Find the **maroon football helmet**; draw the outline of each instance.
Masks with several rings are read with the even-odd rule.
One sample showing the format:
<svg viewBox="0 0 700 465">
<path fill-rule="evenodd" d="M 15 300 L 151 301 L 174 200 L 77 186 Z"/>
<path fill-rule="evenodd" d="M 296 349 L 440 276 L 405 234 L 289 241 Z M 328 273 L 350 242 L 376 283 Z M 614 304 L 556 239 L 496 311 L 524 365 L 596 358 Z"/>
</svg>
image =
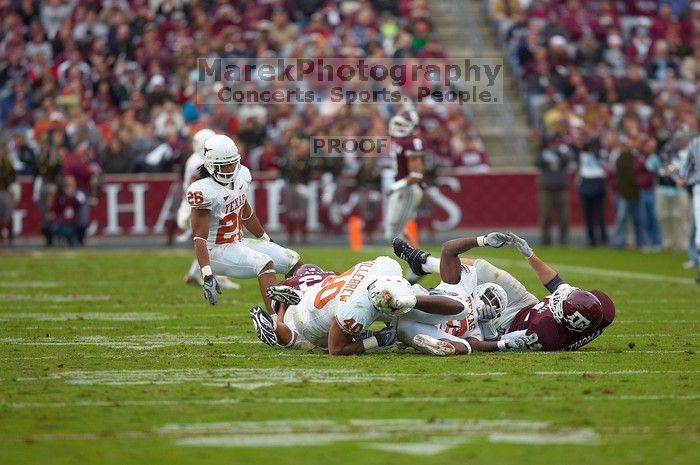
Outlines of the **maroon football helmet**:
<svg viewBox="0 0 700 465">
<path fill-rule="evenodd" d="M 319 266 L 312 264 L 304 264 L 296 270 L 293 276 L 296 277 L 312 274 L 320 274 L 324 272 Z"/>
<path fill-rule="evenodd" d="M 418 113 L 414 110 L 408 110 L 404 109 L 399 112 L 390 118 L 388 126 L 388 132 L 390 136 L 400 138 L 406 137 L 412 134 L 416 128 L 419 122 L 419 118 Z"/>
<path fill-rule="evenodd" d="M 601 302 L 595 295 L 590 292 L 576 288 L 567 286 L 562 286 L 551 296 L 551 305 L 553 316 L 558 323 L 562 324 L 569 330 L 577 332 L 583 332 L 595 329 L 601 322 L 603 318 L 603 310 Z"/>
</svg>

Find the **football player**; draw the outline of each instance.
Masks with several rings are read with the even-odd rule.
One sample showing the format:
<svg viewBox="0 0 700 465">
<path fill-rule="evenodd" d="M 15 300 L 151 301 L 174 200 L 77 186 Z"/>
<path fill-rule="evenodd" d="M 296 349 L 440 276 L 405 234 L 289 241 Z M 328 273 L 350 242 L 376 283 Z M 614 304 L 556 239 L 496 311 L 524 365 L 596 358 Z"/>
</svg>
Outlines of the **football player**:
<svg viewBox="0 0 700 465">
<path fill-rule="evenodd" d="M 272 242 L 249 203 L 247 198 L 251 176 L 250 171 L 240 163 L 240 155 L 234 140 L 224 135 L 213 135 L 205 141 L 203 151 L 203 164 L 200 170 L 200 178 L 189 186 L 186 196 L 192 210 L 191 217 L 194 247 L 202 275 L 204 296 L 211 305 L 215 305 L 221 289 L 213 273 L 240 278 L 258 277 L 262 297 L 267 308 L 271 311 L 271 302 L 265 290 L 275 283 L 275 271 L 290 276 L 302 263 L 298 254 Z M 243 226 L 256 238 L 243 238 Z"/>
<path fill-rule="evenodd" d="M 556 271 L 537 257 L 526 241 L 512 233 L 507 233 L 505 243 L 516 247 L 527 260 L 540 281 L 551 294 L 539 300 L 510 274 L 481 259 L 464 261 L 475 266 L 479 281 L 492 279 L 503 291 L 498 299 L 506 302 L 501 305 L 487 306 L 479 314 L 481 330 L 485 337 L 503 340 L 524 335 L 527 339 L 528 348 L 550 351 L 559 350 L 575 350 L 587 344 L 602 334 L 605 328 L 611 324 L 615 317 L 615 306 L 609 296 L 600 290 L 585 291 L 567 284 Z M 399 240 L 393 243 L 396 254 L 407 260 L 415 273 L 433 272 L 440 267 L 439 261 L 419 249 L 415 249 L 403 241 Z M 440 342 L 450 343 L 453 339 L 429 335 L 426 345 L 440 348 L 431 352 L 440 355 L 450 355 L 451 349 Z M 441 329 L 451 336 L 464 337 L 465 322 L 453 321 L 444 325 Z M 459 353 L 460 347 L 454 347 L 454 353 Z"/>
<path fill-rule="evenodd" d="M 187 192 L 188 187 L 198 178 L 198 172 L 203 163 L 203 155 L 204 144 L 207 139 L 216 133 L 210 129 L 205 128 L 198 131 L 194 134 L 192 140 L 193 152 L 186 160 L 183 177 L 183 192 Z M 177 224 L 179 228 L 185 231 L 186 237 L 190 237 L 190 224 L 191 208 L 184 194 L 177 212 Z M 191 284 L 202 285 L 202 279 L 198 261 L 195 257 L 192 262 L 190 267 L 184 278 L 186 284 Z M 239 285 L 231 281 L 226 276 L 216 276 L 217 281 L 222 288 L 227 289 L 240 289 Z"/>
<path fill-rule="evenodd" d="M 392 346 L 396 338 L 396 327 L 389 326 L 376 332 L 367 329 L 375 321 L 392 322 L 398 317 L 433 325 L 447 320 L 465 318 L 469 309 L 462 300 L 446 295 L 415 295 L 412 287 L 402 276 L 401 266 L 395 260 L 383 256 L 373 260 L 359 263 L 340 275 L 330 276 L 311 288 L 299 299 L 290 300 L 283 318 L 278 317 L 276 322 L 259 307 L 252 307 L 251 315 L 258 337 L 269 345 L 294 346 L 299 337 L 315 346 L 326 347 L 331 355 L 352 355 Z"/>
<path fill-rule="evenodd" d="M 464 318 L 441 322 L 437 325 L 424 324 L 426 322 L 401 319 L 398 323 L 398 334 L 399 340 L 420 350 L 438 355 L 468 354 L 473 351 L 524 350 L 530 343 L 530 339 L 521 333 L 506 336 L 497 341 L 484 340 L 484 336 L 478 322 L 483 319 L 483 315 L 498 312 L 507 306 L 507 294 L 497 283 L 485 283 L 478 285 L 476 269 L 473 264 L 466 263 L 460 259 L 459 255 L 475 247 L 485 246 L 499 248 L 506 244 L 510 237 L 504 233 L 494 232 L 484 236 L 454 239 L 443 243 L 440 260 L 432 259 L 429 264 L 426 256 L 423 264 L 433 272 L 439 272 L 442 281 L 433 292 L 438 291 L 463 302 L 467 312 Z M 400 238 L 396 238 L 393 243 L 395 251 L 402 258 L 412 254 L 416 256 L 416 250 Z M 456 321 L 459 334 L 451 334 L 446 330 Z M 426 274 L 423 265 L 418 270 L 422 275 Z"/>
<path fill-rule="evenodd" d="M 395 236 L 403 236 L 407 222 L 414 218 L 423 198 L 423 149 L 423 142 L 416 132 L 419 121 L 418 113 L 412 109 L 408 110 L 404 109 L 390 118 L 388 125 L 388 132 L 391 137 L 391 151 L 394 173 L 394 181 L 387 190 L 388 197 L 384 215 L 384 234 L 387 241 L 391 241 Z M 412 282 L 416 282 L 420 278 L 410 273 L 406 277 Z"/>
</svg>

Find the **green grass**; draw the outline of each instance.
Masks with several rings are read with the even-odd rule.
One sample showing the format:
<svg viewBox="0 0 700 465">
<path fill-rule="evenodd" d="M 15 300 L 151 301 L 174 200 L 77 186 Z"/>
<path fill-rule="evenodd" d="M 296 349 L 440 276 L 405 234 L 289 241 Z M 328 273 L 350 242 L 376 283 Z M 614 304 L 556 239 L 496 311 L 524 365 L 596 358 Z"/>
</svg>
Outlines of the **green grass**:
<svg viewBox="0 0 700 465">
<path fill-rule="evenodd" d="M 486 354 L 438 359 L 407 350 L 345 358 L 331 357 L 317 349 L 311 352 L 275 350 L 256 342 L 246 310 L 259 299 L 256 281 L 241 281 L 242 290 L 225 292 L 216 308 L 206 305 L 199 289 L 181 284 L 190 257 L 179 252 L 75 252 L 0 256 L 0 464 L 333 464 L 410 464 L 421 463 L 524 464 L 562 463 L 609 464 L 650 463 L 695 464 L 700 453 L 700 367 L 698 363 L 700 287 L 692 283 L 692 274 L 679 269 L 683 256 L 579 249 L 541 249 L 540 256 L 557 265 L 566 280 L 582 287 L 606 289 L 617 304 L 617 319 L 604 335 L 576 353 L 532 353 Z M 344 249 L 308 248 L 299 250 L 306 261 L 340 271 L 361 260 L 389 251 L 381 248 L 355 254 Z M 506 249 L 487 251 L 494 263 L 508 269 L 539 295 L 545 294 L 516 252 Z M 126 314 L 133 320 L 104 319 L 109 314 Z"/>
</svg>

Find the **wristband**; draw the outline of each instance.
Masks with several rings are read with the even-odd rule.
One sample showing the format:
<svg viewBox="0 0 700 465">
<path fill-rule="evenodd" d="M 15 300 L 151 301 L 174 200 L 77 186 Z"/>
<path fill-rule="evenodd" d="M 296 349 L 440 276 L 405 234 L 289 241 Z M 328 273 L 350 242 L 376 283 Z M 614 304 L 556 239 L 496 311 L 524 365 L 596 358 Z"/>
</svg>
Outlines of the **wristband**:
<svg viewBox="0 0 700 465">
<path fill-rule="evenodd" d="M 265 233 L 257 239 L 262 240 L 264 240 L 270 242 L 271 240 L 268 234 L 265 231 Z"/>
<path fill-rule="evenodd" d="M 208 276 L 211 276 L 213 273 L 210 265 L 206 265 L 201 268 L 202 277 L 205 278 Z"/>
<path fill-rule="evenodd" d="M 498 340 L 500 341 L 497 341 L 497 346 L 499 350 L 506 350 L 506 341 L 502 340 Z"/>
<path fill-rule="evenodd" d="M 485 243 L 485 236 L 481 235 L 483 236 L 479 236 L 475 239 L 477 240 L 477 244 L 479 247 L 483 247 Z"/>
<path fill-rule="evenodd" d="M 411 172 L 410 171 L 409 176 L 418 180 L 422 180 L 424 176 L 422 173 L 416 172 Z"/>
<path fill-rule="evenodd" d="M 378 347 L 378 342 L 377 337 L 373 336 L 362 340 L 362 343 L 365 351 L 367 351 Z"/>
</svg>

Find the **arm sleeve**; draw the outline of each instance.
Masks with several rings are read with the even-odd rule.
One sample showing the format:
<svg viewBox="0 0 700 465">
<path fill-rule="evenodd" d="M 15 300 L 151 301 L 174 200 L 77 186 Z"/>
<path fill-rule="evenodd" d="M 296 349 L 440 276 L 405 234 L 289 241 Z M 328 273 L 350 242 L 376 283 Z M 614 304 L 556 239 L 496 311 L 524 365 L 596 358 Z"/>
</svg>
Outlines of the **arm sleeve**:
<svg viewBox="0 0 700 465">
<path fill-rule="evenodd" d="M 553 279 L 546 284 L 545 285 L 546 289 L 551 293 L 553 293 L 562 285 L 567 283 L 561 278 L 559 274 L 557 274 Z"/>
<path fill-rule="evenodd" d="M 349 299 L 337 312 L 335 317 L 337 322 L 345 332 L 353 336 L 357 336 L 362 330 L 367 329 L 377 318 L 377 312 L 376 311 L 364 306 L 361 308 Z"/>
<path fill-rule="evenodd" d="M 194 209 L 200 209 L 211 210 L 212 202 L 212 197 L 210 192 L 199 182 L 197 181 L 190 185 L 186 193 L 186 199 L 190 207 Z"/>
</svg>

